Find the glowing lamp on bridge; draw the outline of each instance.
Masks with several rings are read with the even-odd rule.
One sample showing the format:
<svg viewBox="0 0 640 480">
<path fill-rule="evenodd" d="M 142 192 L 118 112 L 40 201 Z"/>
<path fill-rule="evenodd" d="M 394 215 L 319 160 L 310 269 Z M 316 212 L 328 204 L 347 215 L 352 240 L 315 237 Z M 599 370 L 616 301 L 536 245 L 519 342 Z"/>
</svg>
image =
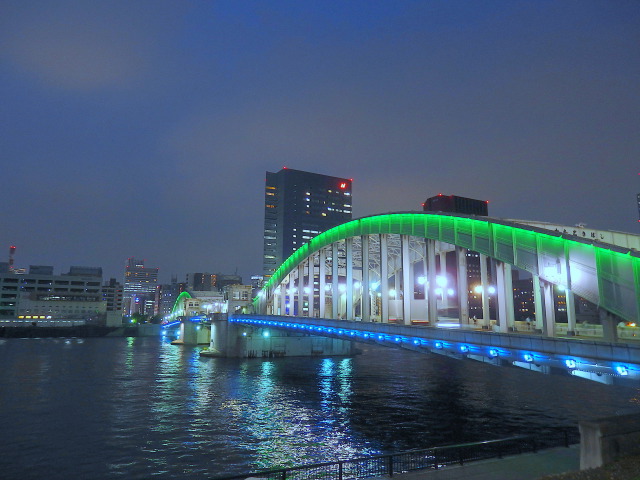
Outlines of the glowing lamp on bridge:
<svg viewBox="0 0 640 480">
<path fill-rule="evenodd" d="M 627 367 L 623 365 L 620 365 L 615 368 L 615 369 L 618 374 L 624 376 L 628 375 L 628 369 Z"/>
<path fill-rule="evenodd" d="M 305 294 L 309 294 L 310 292 L 310 291 L 309 287 L 305 287 L 303 290 Z"/>
<path fill-rule="evenodd" d="M 395 289 L 390 289 L 389 292 L 389 296 L 390 298 L 394 298 L 396 297 L 396 293 Z"/>
<path fill-rule="evenodd" d="M 360 289 L 361 285 L 360 282 L 356 282 L 358 281 L 354 282 L 353 287 L 353 288 L 357 290 Z"/>
<path fill-rule="evenodd" d="M 346 290 L 346 285 L 342 284 L 339 284 L 338 288 L 340 292 L 345 292 Z"/>
<path fill-rule="evenodd" d="M 449 296 L 453 296 L 455 293 L 454 289 L 450 288 L 448 290 L 447 288 L 447 293 Z"/>
<path fill-rule="evenodd" d="M 436 284 L 440 287 L 444 288 L 447 284 L 448 282 L 446 277 L 444 276 L 436 276 Z"/>
<path fill-rule="evenodd" d="M 493 358 L 498 356 L 498 351 L 495 349 L 490 349 L 489 352 L 489 356 Z"/>
<path fill-rule="evenodd" d="M 526 362 L 533 362 L 534 359 L 532 355 L 530 354 L 524 354 L 523 357 Z"/>
<path fill-rule="evenodd" d="M 424 285 L 426 282 L 426 278 L 423 276 L 419 276 L 417 279 L 418 284 L 420 285 Z"/>
<path fill-rule="evenodd" d="M 576 368 L 576 364 L 575 360 L 571 359 L 566 359 L 565 362 L 566 367 L 572 369 Z"/>
<path fill-rule="evenodd" d="M 487 292 L 490 294 L 495 294 L 496 292 L 496 291 L 495 287 L 491 286 L 490 286 L 487 288 Z"/>
</svg>

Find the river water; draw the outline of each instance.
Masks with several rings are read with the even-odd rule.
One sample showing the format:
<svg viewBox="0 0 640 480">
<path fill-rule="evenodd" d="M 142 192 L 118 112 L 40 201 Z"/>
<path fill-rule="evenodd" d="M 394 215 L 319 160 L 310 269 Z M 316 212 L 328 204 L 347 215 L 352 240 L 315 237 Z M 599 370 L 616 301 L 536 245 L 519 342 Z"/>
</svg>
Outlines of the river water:
<svg viewBox="0 0 640 480">
<path fill-rule="evenodd" d="M 324 357 L 263 359 L 226 359 L 200 358 L 198 347 L 173 346 L 159 338 L 94 338 L 86 339 L 0 339 L 0 479 L 194 479 L 243 473 L 256 469 L 264 469 L 491 438 L 565 427 L 575 428 L 579 419 L 640 411 L 640 390 L 625 387 L 607 386 L 576 378 L 555 376 L 380 347 L 365 347 L 363 354 L 352 357 Z"/>
</svg>

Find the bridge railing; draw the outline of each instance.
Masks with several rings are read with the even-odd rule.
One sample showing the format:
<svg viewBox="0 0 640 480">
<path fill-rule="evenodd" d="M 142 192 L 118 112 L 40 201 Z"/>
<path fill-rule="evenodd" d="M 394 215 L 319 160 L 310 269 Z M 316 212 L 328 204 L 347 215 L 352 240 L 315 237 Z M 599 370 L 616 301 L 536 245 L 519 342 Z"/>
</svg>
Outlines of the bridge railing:
<svg viewBox="0 0 640 480">
<path fill-rule="evenodd" d="M 437 469 L 450 465 L 481 460 L 531 452 L 535 452 L 540 449 L 569 445 L 579 443 L 579 435 L 577 429 L 552 432 L 546 435 L 523 435 L 494 440 L 412 450 L 398 453 L 357 458 L 353 459 L 256 472 L 240 475 L 213 478 L 212 480 L 244 480 L 249 478 L 263 480 L 358 480 L 383 475 L 390 475 L 425 469 Z"/>
</svg>

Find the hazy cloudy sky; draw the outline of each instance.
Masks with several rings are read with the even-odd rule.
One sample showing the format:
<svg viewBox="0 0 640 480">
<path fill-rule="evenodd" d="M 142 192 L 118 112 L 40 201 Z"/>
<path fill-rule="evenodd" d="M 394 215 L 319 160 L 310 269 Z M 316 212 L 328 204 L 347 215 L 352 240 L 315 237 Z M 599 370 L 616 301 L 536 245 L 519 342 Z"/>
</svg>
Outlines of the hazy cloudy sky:
<svg viewBox="0 0 640 480">
<path fill-rule="evenodd" d="M 134 255 L 160 268 L 162 280 L 191 271 L 261 273 L 264 172 L 287 167 L 353 178 L 354 216 L 420 209 L 421 201 L 440 192 L 490 200 L 490 215 L 639 232 L 636 198 L 640 183 L 640 0 L 496 0 L 230 1 L 0 0 L 0 156 L 1 162 L 0 261 L 7 261 L 9 244 L 17 245 L 16 266 L 53 265 L 58 273 L 73 265 L 102 266 L 106 276 L 121 277 L 126 258 Z"/>
</svg>

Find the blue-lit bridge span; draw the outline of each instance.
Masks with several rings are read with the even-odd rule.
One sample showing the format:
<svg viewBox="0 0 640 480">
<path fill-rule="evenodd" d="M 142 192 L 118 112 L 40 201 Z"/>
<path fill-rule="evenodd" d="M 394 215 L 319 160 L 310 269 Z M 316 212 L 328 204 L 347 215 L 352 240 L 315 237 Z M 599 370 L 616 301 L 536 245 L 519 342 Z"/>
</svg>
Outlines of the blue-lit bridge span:
<svg viewBox="0 0 640 480">
<path fill-rule="evenodd" d="M 229 323 L 267 332 L 271 329 L 315 336 L 320 336 L 397 348 L 402 348 L 424 353 L 442 354 L 460 359 L 471 359 L 499 365 L 511 365 L 545 373 L 564 371 L 573 375 L 605 383 L 614 383 L 618 380 L 640 380 L 640 345 L 616 344 L 560 338 L 548 338 L 536 335 L 521 335 L 429 327 L 314 318 L 299 318 L 287 316 L 257 315 L 230 315 Z"/>
</svg>

